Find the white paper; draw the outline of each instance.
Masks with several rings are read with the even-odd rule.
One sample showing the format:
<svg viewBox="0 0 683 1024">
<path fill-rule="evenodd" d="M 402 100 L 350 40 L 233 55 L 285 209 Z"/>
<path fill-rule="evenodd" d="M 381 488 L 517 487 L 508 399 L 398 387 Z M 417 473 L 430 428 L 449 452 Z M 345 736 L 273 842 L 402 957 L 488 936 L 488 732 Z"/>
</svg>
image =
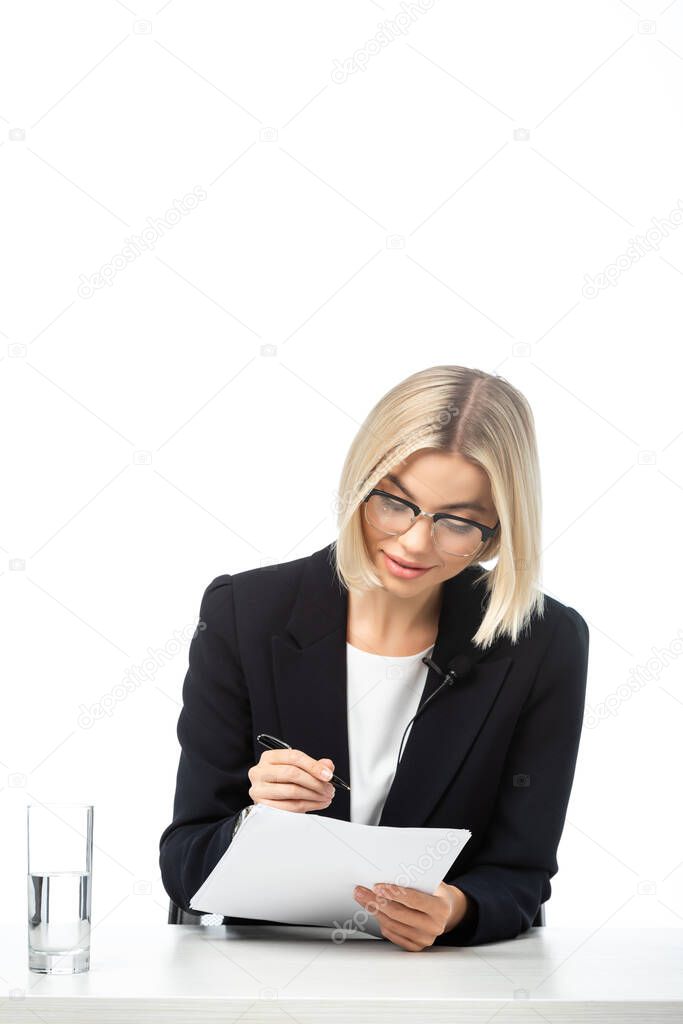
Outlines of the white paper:
<svg viewBox="0 0 683 1024">
<path fill-rule="evenodd" d="M 190 908 L 201 912 L 297 924 L 315 925 L 338 929 L 358 929 L 380 937 L 381 931 L 374 915 L 365 912 L 352 896 L 356 884 L 371 889 L 378 882 L 393 883 L 433 894 L 472 834 L 468 829 L 417 827 L 370 826 L 310 813 L 292 812 L 257 803 L 237 832 L 228 849 L 190 901 Z"/>
</svg>

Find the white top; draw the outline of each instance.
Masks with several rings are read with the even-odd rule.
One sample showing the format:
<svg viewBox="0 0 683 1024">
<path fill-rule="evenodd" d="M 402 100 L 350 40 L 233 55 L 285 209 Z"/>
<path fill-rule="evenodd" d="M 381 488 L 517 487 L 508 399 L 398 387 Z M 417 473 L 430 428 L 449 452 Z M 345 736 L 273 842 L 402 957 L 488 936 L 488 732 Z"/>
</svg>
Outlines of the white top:
<svg viewBox="0 0 683 1024">
<path fill-rule="evenodd" d="M 347 642 L 347 702 L 350 784 L 350 820 L 357 823 L 377 825 L 394 776 L 403 732 L 417 710 L 429 669 L 420 659 L 433 651 L 434 644 L 413 656 L 391 657 L 363 651 Z M 403 743 L 403 758 L 412 728 L 412 722 Z"/>
</svg>

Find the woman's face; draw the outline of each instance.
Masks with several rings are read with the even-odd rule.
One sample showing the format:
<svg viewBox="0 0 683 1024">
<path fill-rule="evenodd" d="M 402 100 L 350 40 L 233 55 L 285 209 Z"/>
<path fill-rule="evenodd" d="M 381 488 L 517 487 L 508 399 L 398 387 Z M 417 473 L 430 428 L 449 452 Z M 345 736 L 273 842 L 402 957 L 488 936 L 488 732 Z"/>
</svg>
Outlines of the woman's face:
<svg viewBox="0 0 683 1024">
<path fill-rule="evenodd" d="M 386 475 L 376 485 L 379 489 L 413 501 L 425 512 L 449 512 L 493 528 L 498 518 L 492 499 L 488 477 L 484 470 L 458 453 L 425 449 L 414 453 Z M 419 517 L 408 531 L 398 536 L 387 535 L 368 522 L 363 508 L 361 519 L 367 551 L 386 589 L 403 596 L 413 595 L 453 577 L 478 558 L 483 546 L 467 557 L 446 553 L 434 545 L 432 538 L 432 519 Z M 391 558 L 428 569 L 413 575 L 401 575 Z"/>
</svg>

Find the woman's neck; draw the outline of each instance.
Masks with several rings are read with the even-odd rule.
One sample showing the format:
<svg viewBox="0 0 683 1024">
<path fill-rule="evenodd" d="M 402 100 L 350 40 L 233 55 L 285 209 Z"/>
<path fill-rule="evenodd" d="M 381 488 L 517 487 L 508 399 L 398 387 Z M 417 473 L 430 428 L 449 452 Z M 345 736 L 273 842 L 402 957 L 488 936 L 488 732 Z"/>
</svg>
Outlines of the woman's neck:
<svg viewBox="0 0 683 1024">
<path fill-rule="evenodd" d="M 383 589 L 364 591 L 348 591 L 347 641 L 363 650 L 398 657 L 408 655 L 423 650 L 434 642 L 437 634 L 443 593 L 443 584 L 413 599 L 401 598 Z"/>
</svg>

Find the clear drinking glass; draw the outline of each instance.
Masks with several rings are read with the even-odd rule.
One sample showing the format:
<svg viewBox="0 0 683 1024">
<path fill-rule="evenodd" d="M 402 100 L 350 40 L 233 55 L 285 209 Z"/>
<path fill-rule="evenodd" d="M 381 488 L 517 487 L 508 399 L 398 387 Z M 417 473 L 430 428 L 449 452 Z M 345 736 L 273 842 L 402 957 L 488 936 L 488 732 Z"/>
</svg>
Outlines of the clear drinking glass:
<svg viewBox="0 0 683 1024">
<path fill-rule="evenodd" d="M 93 829 L 93 805 L 76 803 L 27 804 L 28 886 L 28 953 L 30 970 L 51 974 L 73 974 L 90 970 L 91 890 Z"/>
</svg>

